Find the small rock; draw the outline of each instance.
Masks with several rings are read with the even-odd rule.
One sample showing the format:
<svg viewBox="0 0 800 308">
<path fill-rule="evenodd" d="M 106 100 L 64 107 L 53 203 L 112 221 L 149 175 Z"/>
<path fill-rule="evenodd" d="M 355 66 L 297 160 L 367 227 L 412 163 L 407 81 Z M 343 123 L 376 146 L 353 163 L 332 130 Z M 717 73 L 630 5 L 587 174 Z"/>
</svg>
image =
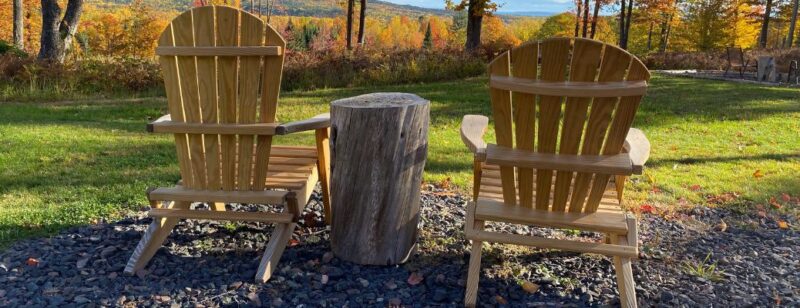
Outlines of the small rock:
<svg viewBox="0 0 800 308">
<path fill-rule="evenodd" d="M 90 259 L 91 258 L 87 257 L 85 258 L 79 259 L 76 264 L 76 266 L 79 270 L 80 269 L 84 268 Z"/>
<path fill-rule="evenodd" d="M 370 283 L 368 280 L 362 278 L 358 278 L 358 280 L 362 287 L 366 288 L 369 287 Z"/>
<path fill-rule="evenodd" d="M 402 304 L 402 302 L 400 298 L 398 298 L 394 297 L 396 298 L 391 298 L 388 302 L 389 306 L 392 307 L 400 307 Z"/>
<path fill-rule="evenodd" d="M 100 257 L 104 259 L 108 258 L 108 257 L 114 253 L 117 249 L 115 246 L 109 246 L 105 248 L 100 252 Z"/>
<path fill-rule="evenodd" d="M 252 304 L 253 306 L 260 307 L 262 306 L 262 303 L 258 294 L 254 292 L 251 292 L 247 294 L 247 297 Z"/>
<path fill-rule="evenodd" d="M 322 257 L 322 263 L 326 264 L 332 262 L 330 261 L 334 258 L 334 254 L 331 252 L 326 252 Z"/>
</svg>

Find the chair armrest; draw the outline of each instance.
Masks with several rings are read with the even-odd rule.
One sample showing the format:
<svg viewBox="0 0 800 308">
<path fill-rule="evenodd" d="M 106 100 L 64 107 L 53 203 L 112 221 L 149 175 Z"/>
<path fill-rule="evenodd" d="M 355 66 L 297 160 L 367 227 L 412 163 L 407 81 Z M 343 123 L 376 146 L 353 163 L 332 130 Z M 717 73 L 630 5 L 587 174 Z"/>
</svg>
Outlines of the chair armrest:
<svg viewBox="0 0 800 308">
<path fill-rule="evenodd" d="M 484 142 L 483 138 L 488 126 L 488 117 L 479 115 L 465 115 L 463 118 L 460 130 L 461 138 L 464 143 L 475 156 L 479 160 L 485 160 L 487 144 Z"/>
<path fill-rule="evenodd" d="M 152 122 L 147 124 L 146 131 L 151 133 L 154 132 L 154 124 L 156 124 L 166 122 L 171 122 L 171 115 L 169 114 L 167 114 L 160 117 L 159 118 Z"/>
<path fill-rule="evenodd" d="M 276 127 L 275 134 L 278 135 L 284 135 L 292 133 L 297 132 L 321 129 L 330 127 L 330 113 L 325 113 L 316 116 L 312 118 L 304 120 L 291 122 L 282 124 Z"/>
<path fill-rule="evenodd" d="M 625 150 L 629 155 L 632 162 L 634 174 L 642 174 L 644 165 L 649 158 L 650 150 L 650 143 L 649 141 L 641 130 L 634 128 L 630 128 L 625 140 L 624 147 Z"/>
</svg>

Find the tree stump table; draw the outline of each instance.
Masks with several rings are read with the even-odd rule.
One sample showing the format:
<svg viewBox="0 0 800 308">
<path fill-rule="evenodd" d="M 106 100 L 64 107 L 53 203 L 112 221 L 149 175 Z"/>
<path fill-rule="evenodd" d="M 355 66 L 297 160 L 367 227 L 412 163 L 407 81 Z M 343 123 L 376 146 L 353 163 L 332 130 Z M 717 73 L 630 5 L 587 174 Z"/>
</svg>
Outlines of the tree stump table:
<svg viewBox="0 0 800 308">
<path fill-rule="evenodd" d="M 341 259 L 361 264 L 380 265 L 391 265 L 403 263 L 408 259 L 416 243 L 419 217 L 420 187 L 428 148 L 429 102 L 416 95 L 401 93 L 375 93 L 335 101 L 331 103 L 331 193 L 332 203 L 331 244 L 334 254 Z"/>
</svg>

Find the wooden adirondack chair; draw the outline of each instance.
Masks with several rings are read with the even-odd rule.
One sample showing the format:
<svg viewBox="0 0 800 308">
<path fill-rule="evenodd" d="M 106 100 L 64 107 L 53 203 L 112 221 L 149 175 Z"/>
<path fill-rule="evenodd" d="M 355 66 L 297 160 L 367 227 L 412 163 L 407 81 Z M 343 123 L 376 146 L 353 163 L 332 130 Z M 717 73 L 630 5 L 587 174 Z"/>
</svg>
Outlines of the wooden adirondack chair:
<svg viewBox="0 0 800 308">
<path fill-rule="evenodd" d="M 153 209 L 148 213 L 154 219 L 129 260 L 125 272 L 134 273 L 146 266 L 180 218 L 244 221 L 272 222 L 275 226 L 256 275 L 256 280 L 268 280 L 294 230 L 296 220 L 308 201 L 317 182 L 321 180 L 326 219 L 330 218 L 328 188 L 328 116 L 323 115 L 307 120 L 283 124 L 276 123 L 276 110 L 286 43 L 274 29 L 252 14 L 226 6 L 205 6 L 192 9 L 175 18 L 161 35 L 156 52 L 163 71 L 170 114 L 148 125 L 149 132 L 174 134 L 182 179 L 176 187 L 151 189 L 147 193 Z M 317 147 L 272 146 L 272 137 L 304 130 L 316 130 Z M 285 209 L 280 213 L 226 212 L 224 203 L 283 204 Z M 212 207 L 211 211 L 189 209 L 192 202 L 208 202 Z"/>
<path fill-rule="evenodd" d="M 489 123 L 486 116 L 465 115 L 461 129 L 462 139 L 474 154 L 474 201 L 468 205 L 465 235 L 472 243 L 465 297 L 466 306 L 474 306 L 477 298 L 482 242 L 494 242 L 609 255 L 614 257 L 622 306 L 631 307 L 637 305 L 630 259 L 637 257 L 637 225 L 634 217 L 623 212 L 620 206 L 624 176 L 640 173 L 649 152 L 649 144 L 640 131 L 630 128 L 641 99 L 646 91 L 649 71 L 638 59 L 618 47 L 587 39 L 555 38 L 525 44 L 497 57 L 489 66 L 492 111 L 497 144 L 487 144 L 481 139 Z M 485 221 L 492 221 L 601 232 L 607 235 L 607 243 L 594 243 L 491 232 L 484 229 Z"/>
<path fill-rule="evenodd" d="M 757 67 L 757 61 L 748 59 L 745 58 L 745 54 L 742 48 L 734 46 L 732 47 L 727 47 L 726 52 L 727 64 L 723 76 L 727 76 L 728 72 L 733 69 L 739 73 L 741 79 L 744 77 L 744 73 L 749 70 L 754 71 Z"/>
</svg>

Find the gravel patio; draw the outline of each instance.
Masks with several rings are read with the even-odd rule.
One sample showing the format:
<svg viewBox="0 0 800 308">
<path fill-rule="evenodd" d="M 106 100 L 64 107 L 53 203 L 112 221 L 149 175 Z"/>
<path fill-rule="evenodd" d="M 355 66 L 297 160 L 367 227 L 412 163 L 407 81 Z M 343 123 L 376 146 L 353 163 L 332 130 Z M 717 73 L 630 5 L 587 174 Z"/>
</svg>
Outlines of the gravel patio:
<svg viewBox="0 0 800 308">
<path fill-rule="evenodd" d="M 70 229 L 52 237 L 21 241 L 0 253 L 0 306 L 149 306 L 184 307 L 246 306 L 301 307 L 378 307 L 391 306 L 414 307 L 457 307 L 462 305 L 469 245 L 463 236 L 465 197 L 453 192 L 428 186 L 423 193 L 421 232 L 416 254 L 403 266 L 389 267 L 361 266 L 340 261 L 329 252 L 328 232 L 322 224 L 318 195 L 303 215 L 302 234 L 295 233 L 272 280 L 265 284 L 253 284 L 252 279 L 271 226 L 264 224 L 223 224 L 205 221 L 183 221 L 139 277 L 121 274 L 127 259 L 150 220 L 142 214 L 113 223 L 105 223 Z M 744 213 L 712 208 L 695 208 L 671 213 L 668 220 L 659 215 L 643 214 L 640 224 L 641 258 L 634 263 L 638 300 L 642 306 L 714 306 L 727 307 L 800 305 L 800 237 L 796 230 L 778 228 L 776 217 L 797 226 L 797 218 L 791 215 Z M 602 256 L 494 245 L 485 250 L 479 298 L 483 306 L 533 307 L 618 305 L 614 273 L 610 259 Z M 601 240 L 596 234 L 493 224 L 490 228 L 516 233 L 579 238 L 589 241 Z M 717 263 L 716 270 L 704 277 L 691 273 L 692 266 L 705 268 Z M 236 205 L 238 209 L 255 207 Z"/>
</svg>

